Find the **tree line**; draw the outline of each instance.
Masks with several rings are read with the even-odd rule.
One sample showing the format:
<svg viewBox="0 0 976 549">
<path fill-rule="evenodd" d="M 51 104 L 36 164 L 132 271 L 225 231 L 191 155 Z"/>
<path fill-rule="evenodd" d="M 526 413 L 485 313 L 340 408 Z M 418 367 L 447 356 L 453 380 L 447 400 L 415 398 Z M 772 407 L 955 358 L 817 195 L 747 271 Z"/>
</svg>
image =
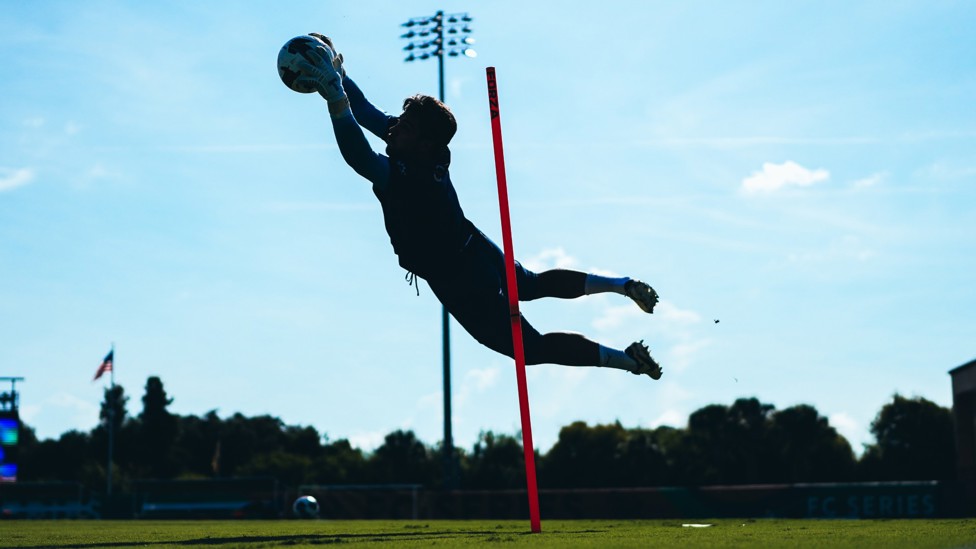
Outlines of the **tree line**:
<svg viewBox="0 0 976 549">
<path fill-rule="evenodd" d="M 811 405 L 799 405 L 779 410 L 754 398 L 740 398 L 729 405 L 711 404 L 691 413 L 686 427 L 624 428 L 619 422 L 597 426 L 578 421 L 561 428 L 556 444 L 544 454 L 535 453 L 540 488 L 571 488 L 868 481 L 949 480 L 955 477 L 952 411 L 921 397 L 907 398 L 896 394 L 879 412 L 870 427 L 875 439 L 858 458 L 845 438 Z M 109 421 L 114 425 L 113 485 L 124 491 L 133 481 L 151 479 L 195 479 L 270 476 L 289 487 L 307 484 L 417 483 L 434 490 L 445 487 L 445 461 L 441 446 L 425 444 L 410 430 L 395 430 L 371 453 L 352 446 L 347 439 L 331 440 L 311 426 L 291 426 L 270 415 L 247 417 L 239 413 L 222 420 L 213 410 L 202 416 L 182 416 L 168 412 L 171 402 L 159 377 L 148 377 L 139 415 L 129 416 L 123 386 L 106 389 L 98 426 L 89 432 L 68 431 L 56 439 L 38 440 L 29 425 L 22 428 L 19 455 L 21 481 L 79 481 L 96 492 L 105 486 Z M 524 489 L 524 459 L 519 434 L 503 434 L 484 431 L 470 450 L 455 448 L 454 462 L 458 472 L 457 486 L 462 489 Z"/>
</svg>

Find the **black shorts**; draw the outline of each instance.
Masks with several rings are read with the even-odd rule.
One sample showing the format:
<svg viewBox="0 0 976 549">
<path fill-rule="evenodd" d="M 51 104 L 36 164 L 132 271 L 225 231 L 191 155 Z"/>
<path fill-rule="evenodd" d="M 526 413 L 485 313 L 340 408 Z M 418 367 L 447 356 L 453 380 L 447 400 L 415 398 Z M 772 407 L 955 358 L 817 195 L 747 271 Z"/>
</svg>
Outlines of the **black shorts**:
<svg viewBox="0 0 976 549">
<path fill-rule="evenodd" d="M 467 244 L 455 258 L 427 279 L 432 290 L 444 306 L 464 329 L 480 343 L 495 351 L 514 358 L 511 324 L 511 317 L 506 279 L 504 255 L 501 249 L 482 233 L 476 230 Z M 520 301 L 528 301 L 538 297 L 538 276 L 516 261 L 515 266 Z M 520 315 L 523 338 L 523 345 L 526 356 L 537 356 L 543 336 Z"/>
</svg>

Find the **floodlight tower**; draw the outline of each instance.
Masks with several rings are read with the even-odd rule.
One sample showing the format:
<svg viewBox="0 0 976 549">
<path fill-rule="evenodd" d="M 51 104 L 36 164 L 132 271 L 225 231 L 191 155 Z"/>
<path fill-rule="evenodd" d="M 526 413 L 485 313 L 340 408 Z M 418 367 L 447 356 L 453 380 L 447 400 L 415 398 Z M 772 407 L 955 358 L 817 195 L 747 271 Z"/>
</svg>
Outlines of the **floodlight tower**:
<svg viewBox="0 0 976 549">
<path fill-rule="evenodd" d="M 0 381 L 11 381 L 11 388 L 9 391 L 0 393 L 0 411 L 5 411 L 16 412 L 19 408 L 19 394 L 16 389 L 16 385 L 17 381 L 24 381 L 25 377 L 8 377 L 0 377 Z"/>
<path fill-rule="evenodd" d="M 444 69 L 446 56 L 453 57 L 463 56 L 475 58 L 477 53 L 469 47 L 476 41 L 470 35 L 472 31 L 468 25 L 473 19 L 466 13 L 445 14 L 442 10 L 431 16 L 415 17 L 402 24 L 408 30 L 400 37 L 408 41 L 403 50 L 409 53 L 404 62 L 422 61 L 436 57 L 438 61 L 439 89 L 439 100 L 444 103 L 445 97 Z M 457 488 L 457 475 L 452 434 L 451 405 L 449 314 L 446 308 L 442 309 L 443 357 L 444 438 L 445 488 L 450 489 Z"/>
</svg>

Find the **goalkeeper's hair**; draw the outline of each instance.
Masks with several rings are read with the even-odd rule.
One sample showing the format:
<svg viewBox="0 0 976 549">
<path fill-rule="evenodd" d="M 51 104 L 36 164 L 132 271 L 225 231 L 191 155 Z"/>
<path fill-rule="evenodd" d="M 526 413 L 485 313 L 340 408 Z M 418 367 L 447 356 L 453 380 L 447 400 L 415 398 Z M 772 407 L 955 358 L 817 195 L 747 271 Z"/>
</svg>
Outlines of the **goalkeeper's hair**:
<svg viewBox="0 0 976 549">
<path fill-rule="evenodd" d="M 418 94 L 405 99 L 403 105 L 404 112 L 413 112 L 420 126 L 419 131 L 424 138 L 428 139 L 438 146 L 447 146 L 457 131 L 457 125 L 454 115 L 446 104 L 429 95 Z"/>
</svg>

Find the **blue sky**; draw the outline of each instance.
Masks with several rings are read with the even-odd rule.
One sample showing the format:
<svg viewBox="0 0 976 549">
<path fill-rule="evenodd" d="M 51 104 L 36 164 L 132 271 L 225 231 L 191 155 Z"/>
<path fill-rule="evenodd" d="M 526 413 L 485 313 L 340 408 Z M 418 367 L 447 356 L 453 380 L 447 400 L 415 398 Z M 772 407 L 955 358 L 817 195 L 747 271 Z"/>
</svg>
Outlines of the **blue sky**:
<svg viewBox="0 0 976 549">
<path fill-rule="evenodd" d="M 779 408 L 812 403 L 860 452 L 873 417 L 895 392 L 951 405 L 949 369 L 976 358 L 976 156 L 976 36 L 976 5 L 970 2 L 621 2 L 596 12 L 583 2 L 259 2 L 33 2 L 5 2 L 0 37 L 0 375 L 21 375 L 22 416 L 44 438 L 95 426 L 104 384 L 90 379 L 114 341 L 117 379 L 130 397 L 128 411 L 138 414 L 147 376 L 160 375 L 178 414 L 271 414 L 370 449 L 396 428 L 411 429 L 431 445 L 442 437 L 440 306 L 424 284 L 418 298 L 397 265 L 369 186 L 345 165 L 337 151 L 324 101 L 286 89 L 275 74 L 276 51 L 290 37 L 315 30 L 334 37 L 352 75 L 375 104 L 392 112 L 413 92 L 437 93 L 437 62 L 403 63 L 400 22 L 441 9 L 471 13 L 478 58 L 447 60 L 446 98 L 459 120 L 451 172 L 466 213 L 485 233 L 501 241 L 484 70 L 497 67 L 516 254 L 531 268 L 562 266 L 645 279 L 663 296 L 656 315 L 645 315 L 619 295 L 523 304 L 522 311 L 541 331 L 572 330 L 619 348 L 643 338 L 666 369 L 661 381 L 605 369 L 535 366 L 528 375 L 535 441 L 543 452 L 555 442 L 560 427 L 576 420 L 636 427 L 683 426 L 689 413 L 705 405 L 754 396 Z M 478 345 L 455 322 L 452 337 L 455 443 L 469 449 L 482 429 L 514 434 L 520 427 L 513 362 Z"/>
</svg>

